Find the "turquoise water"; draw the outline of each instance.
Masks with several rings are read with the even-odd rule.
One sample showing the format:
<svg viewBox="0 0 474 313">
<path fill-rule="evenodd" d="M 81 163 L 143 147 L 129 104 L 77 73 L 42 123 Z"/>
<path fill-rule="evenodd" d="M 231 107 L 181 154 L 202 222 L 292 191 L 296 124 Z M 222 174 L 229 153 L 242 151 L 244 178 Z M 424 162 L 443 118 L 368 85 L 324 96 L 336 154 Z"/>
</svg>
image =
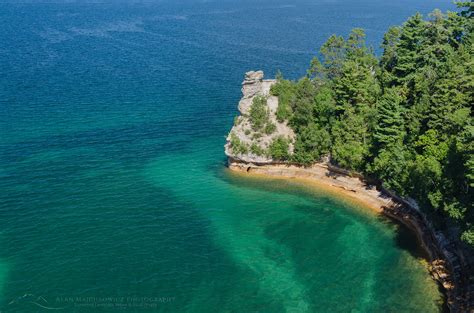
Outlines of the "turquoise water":
<svg viewBox="0 0 474 313">
<path fill-rule="evenodd" d="M 438 312 L 442 298 L 435 283 L 430 280 L 414 238 L 404 230 L 354 204 L 291 181 L 243 177 L 226 170 L 223 145 L 235 113 L 244 71 L 263 68 L 271 77 L 279 68 L 290 77 L 300 77 L 320 44 L 332 33 L 344 34 L 357 25 L 367 29 L 368 41 L 377 46 L 387 26 L 399 23 L 415 11 L 428 12 L 435 8 L 453 8 L 444 1 L 401 1 L 389 4 L 378 1 L 256 1 L 195 1 L 144 3 L 0 3 L 0 63 L 2 71 L 0 78 L 0 311 L 7 312 L 255 312 Z"/>
</svg>

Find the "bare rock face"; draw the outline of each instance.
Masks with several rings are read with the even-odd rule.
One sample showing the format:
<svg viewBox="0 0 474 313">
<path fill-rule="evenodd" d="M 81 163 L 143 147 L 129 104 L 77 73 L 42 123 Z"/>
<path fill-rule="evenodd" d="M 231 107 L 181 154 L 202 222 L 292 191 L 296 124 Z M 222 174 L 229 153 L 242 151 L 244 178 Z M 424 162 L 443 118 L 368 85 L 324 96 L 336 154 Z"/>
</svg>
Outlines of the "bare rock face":
<svg viewBox="0 0 474 313">
<path fill-rule="evenodd" d="M 245 74 L 245 78 L 242 84 L 242 92 L 243 96 L 239 104 L 239 110 L 243 115 L 247 114 L 251 105 L 253 97 L 259 95 L 263 95 L 262 90 L 262 84 L 264 76 L 263 71 L 250 71 Z"/>
<path fill-rule="evenodd" d="M 245 78 L 243 82 L 242 83 L 242 89 L 243 97 L 246 98 L 252 97 L 261 92 L 261 86 L 264 76 L 264 75 L 263 71 L 250 71 L 245 74 Z"/>
<path fill-rule="evenodd" d="M 236 118 L 235 123 L 227 138 L 227 142 L 225 146 L 225 153 L 230 159 L 244 162 L 261 164 L 274 162 L 269 155 L 265 153 L 255 154 L 250 147 L 258 147 L 260 151 L 267 151 L 273 140 L 278 137 L 284 137 L 291 142 L 288 152 L 293 153 L 293 144 L 295 135 L 292 129 L 288 126 L 286 122 L 281 123 L 276 120 L 276 113 L 278 106 L 278 97 L 271 95 L 270 91 L 271 87 L 277 81 L 273 79 L 264 80 L 264 75 L 263 71 L 251 71 L 246 73 L 242 86 L 242 97 L 238 106 L 241 115 Z M 254 98 L 258 96 L 262 96 L 266 98 L 269 123 L 275 124 L 275 130 L 270 134 L 260 131 L 253 130 L 249 119 L 249 114 Z M 242 145 L 246 146 L 248 151 L 244 153 L 238 152 L 234 152 L 231 145 L 231 137 L 237 138 Z"/>
</svg>

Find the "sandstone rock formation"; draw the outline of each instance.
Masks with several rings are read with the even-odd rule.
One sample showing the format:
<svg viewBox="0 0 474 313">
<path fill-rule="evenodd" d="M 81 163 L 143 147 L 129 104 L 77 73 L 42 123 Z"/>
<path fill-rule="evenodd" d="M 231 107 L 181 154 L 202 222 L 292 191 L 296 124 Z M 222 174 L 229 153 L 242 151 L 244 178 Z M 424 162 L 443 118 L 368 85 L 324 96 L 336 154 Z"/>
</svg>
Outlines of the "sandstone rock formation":
<svg viewBox="0 0 474 313">
<path fill-rule="evenodd" d="M 225 152 L 227 156 L 233 159 L 256 164 L 269 163 L 275 162 L 270 156 L 265 153 L 258 155 L 251 151 L 250 147 L 256 146 L 263 151 L 267 151 L 272 141 L 276 138 L 282 136 L 290 141 L 289 153 L 293 153 L 293 146 L 295 135 L 292 129 L 288 126 L 286 122 L 281 123 L 276 120 L 276 113 L 278 106 L 278 97 L 271 95 L 270 91 L 271 87 L 277 81 L 273 79 L 264 80 L 264 75 L 263 71 L 250 71 L 245 74 L 245 78 L 242 84 L 242 98 L 239 103 L 238 108 L 241 115 L 236 118 L 234 125 L 227 138 L 227 142 L 225 146 Z M 269 114 L 269 121 L 275 125 L 275 131 L 270 134 L 262 132 L 257 132 L 252 129 L 249 117 L 250 109 L 256 96 L 262 96 L 266 98 L 267 109 Z M 232 149 L 231 140 L 232 134 L 244 145 L 249 148 L 247 153 L 239 153 Z"/>
</svg>

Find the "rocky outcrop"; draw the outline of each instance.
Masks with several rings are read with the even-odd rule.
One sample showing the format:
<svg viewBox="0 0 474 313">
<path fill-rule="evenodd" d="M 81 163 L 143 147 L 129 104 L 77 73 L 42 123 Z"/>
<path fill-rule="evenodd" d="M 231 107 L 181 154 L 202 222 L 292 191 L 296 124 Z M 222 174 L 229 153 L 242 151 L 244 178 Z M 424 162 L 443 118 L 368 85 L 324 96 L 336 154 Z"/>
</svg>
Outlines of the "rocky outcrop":
<svg viewBox="0 0 474 313">
<path fill-rule="evenodd" d="M 276 117 L 276 113 L 278 108 L 278 97 L 271 95 L 271 86 L 276 83 L 276 80 L 270 79 L 265 80 L 263 71 L 251 71 L 246 73 L 242 86 L 242 97 L 239 103 L 238 107 L 240 114 L 235 120 L 234 125 L 229 133 L 225 147 L 225 152 L 228 157 L 236 160 L 258 164 L 270 163 L 274 162 L 267 152 L 270 145 L 275 138 L 282 137 L 290 141 L 289 152 L 292 153 L 295 135 L 292 129 L 288 126 L 286 122 L 279 122 Z M 255 131 L 252 127 L 249 116 L 251 107 L 256 97 L 265 97 L 269 122 L 275 126 L 274 132 L 268 133 L 261 131 Z M 244 153 L 238 151 L 232 145 L 232 136 L 249 150 Z M 257 149 L 250 149 L 253 147 Z M 259 153 L 254 152 L 259 151 Z"/>
<path fill-rule="evenodd" d="M 402 223 L 414 231 L 421 244 L 429 256 L 429 270 L 431 275 L 441 286 L 446 296 L 446 304 L 451 312 L 474 312 L 472 295 L 473 291 L 472 281 L 473 277 L 471 267 L 473 257 L 469 250 L 461 247 L 463 244 L 456 239 L 448 240 L 441 232 L 437 232 L 424 214 L 405 200 L 388 191 L 384 191 L 384 194 L 394 199 L 393 205 L 384 207 L 383 214 Z"/>
<path fill-rule="evenodd" d="M 294 142 L 295 134 L 287 124 L 278 122 L 276 118 L 276 114 L 278 107 L 278 98 L 270 94 L 271 87 L 276 81 L 263 79 L 264 75 L 262 71 L 253 72 L 246 73 L 242 86 L 243 96 L 239 103 L 240 116 L 236 118 L 235 123 L 227 138 L 225 152 L 228 157 L 228 165 L 231 170 L 243 172 L 275 176 L 279 177 L 308 179 L 324 188 L 334 188 L 338 194 L 343 194 L 359 201 L 385 215 L 404 224 L 411 229 L 418 238 L 420 243 L 429 255 L 429 270 L 433 278 L 438 282 L 445 292 L 447 305 L 451 312 L 474 312 L 474 277 L 472 268 L 474 268 L 474 255 L 464 248 L 458 239 L 448 240 L 441 232 L 437 232 L 415 203 L 400 197 L 392 192 L 381 187 L 380 181 L 369 185 L 363 175 L 345 170 L 332 165 L 329 159 L 306 167 L 291 163 L 274 160 L 267 154 L 254 154 L 251 149 L 236 151 L 232 144 L 232 138 L 243 146 L 248 148 L 255 145 L 263 151 L 267 150 L 272 140 L 280 136 Z M 252 129 L 249 117 L 254 98 L 265 96 L 270 122 L 275 124 L 275 131 L 270 134 L 258 134 Z M 293 150 L 294 145 L 290 144 L 290 154 Z"/>
<path fill-rule="evenodd" d="M 243 98 L 249 98 L 259 94 L 261 94 L 264 75 L 263 71 L 250 71 L 245 74 L 245 76 L 244 80 L 242 84 L 242 88 Z"/>
<path fill-rule="evenodd" d="M 244 82 L 243 80 L 242 85 L 242 92 L 243 96 L 239 103 L 238 108 L 242 116 L 244 116 L 248 114 L 254 97 L 259 96 L 268 96 L 269 90 L 273 81 L 271 80 L 267 80 L 264 85 L 263 81 L 264 75 L 263 71 L 250 71 L 245 74 Z"/>
</svg>

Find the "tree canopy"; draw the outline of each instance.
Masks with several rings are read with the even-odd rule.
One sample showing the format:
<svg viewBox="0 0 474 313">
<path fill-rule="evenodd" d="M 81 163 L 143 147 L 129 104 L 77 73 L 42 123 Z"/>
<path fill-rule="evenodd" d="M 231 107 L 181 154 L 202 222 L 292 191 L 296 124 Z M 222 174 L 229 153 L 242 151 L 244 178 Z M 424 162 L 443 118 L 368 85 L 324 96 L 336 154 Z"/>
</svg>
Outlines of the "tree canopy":
<svg viewBox="0 0 474 313">
<path fill-rule="evenodd" d="M 459 12 L 443 12 L 435 10 L 425 18 L 420 13 L 410 17 L 403 25 L 390 28 L 385 35 L 381 47 L 383 51 L 379 58 L 365 43 L 365 35 L 363 29 L 355 29 L 345 38 L 333 34 L 321 48 L 320 57 L 312 60 L 306 76 L 297 81 L 284 80 L 280 74 L 277 82 L 272 88 L 272 93 L 279 97 L 278 118 L 281 122 L 286 119 L 295 132 L 296 138 L 293 155 L 282 153 L 283 142 L 275 142 L 274 150 L 275 156 L 302 164 L 309 164 L 329 155 L 332 163 L 351 170 L 359 171 L 383 182 L 384 186 L 402 195 L 414 198 L 439 227 L 454 227 L 459 229 L 463 240 L 474 246 L 473 196 L 474 180 L 474 130 L 472 109 L 474 102 L 474 63 L 473 52 L 474 42 L 472 2 L 458 2 Z"/>
</svg>

